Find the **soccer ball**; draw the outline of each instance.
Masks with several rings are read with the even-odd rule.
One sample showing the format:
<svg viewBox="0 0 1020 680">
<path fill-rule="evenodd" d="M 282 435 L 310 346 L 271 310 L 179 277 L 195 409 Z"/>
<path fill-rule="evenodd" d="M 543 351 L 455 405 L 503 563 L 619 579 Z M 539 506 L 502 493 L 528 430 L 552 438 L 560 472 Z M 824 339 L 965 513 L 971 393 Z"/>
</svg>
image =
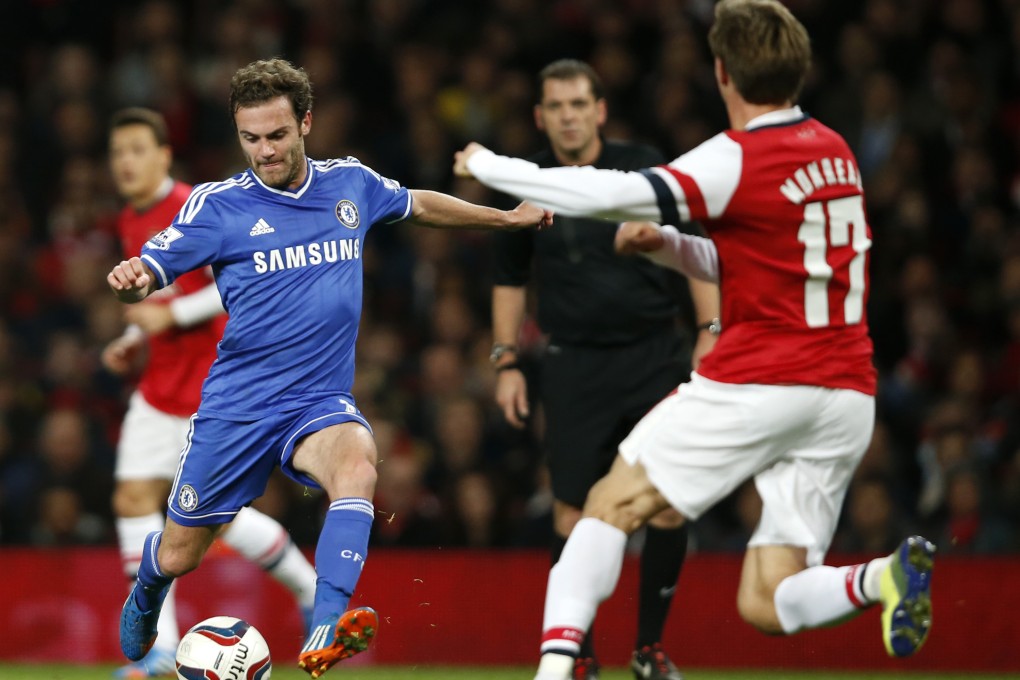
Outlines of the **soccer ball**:
<svg viewBox="0 0 1020 680">
<path fill-rule="evenodd" d="M 271 661 L 268 645 L 260 632 L 244 620 L 227 616 L 217 616 L 202 621 L 194 626 L 182 637 L 176 652 L 176 669 L 178 680 L 268 680 L 271 675 Z"/>
</svg>

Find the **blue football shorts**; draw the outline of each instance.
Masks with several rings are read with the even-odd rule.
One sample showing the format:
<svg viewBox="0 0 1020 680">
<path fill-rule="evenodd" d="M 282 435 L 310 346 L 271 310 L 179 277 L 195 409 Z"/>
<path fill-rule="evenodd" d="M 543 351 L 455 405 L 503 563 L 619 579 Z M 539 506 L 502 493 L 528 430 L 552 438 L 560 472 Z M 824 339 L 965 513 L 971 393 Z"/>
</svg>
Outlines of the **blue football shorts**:
<svg viewBox="0 0 1020 680">
<path fill-rule="evenodd" d="M 241 422 L 196 415 L 191 418 L 188 440 L 182 452 L 168 502 L 168 516 L 180 525 L 196 526 L 229 523 L 239 510 L 263 494 L 274 468 L 279 465 L 283 472 L 300 484 L 315 488 L 322 488 L 315 480 L 293 468 L 292 459 L 295 444 L 303 437 L 332 425 L 353 421 L 360 423 L 371 431 L 371 427 L 356 406 L 351 396 L 325 398 L 309 407 L 275 413 L 257 421 Z"/>
</svg>

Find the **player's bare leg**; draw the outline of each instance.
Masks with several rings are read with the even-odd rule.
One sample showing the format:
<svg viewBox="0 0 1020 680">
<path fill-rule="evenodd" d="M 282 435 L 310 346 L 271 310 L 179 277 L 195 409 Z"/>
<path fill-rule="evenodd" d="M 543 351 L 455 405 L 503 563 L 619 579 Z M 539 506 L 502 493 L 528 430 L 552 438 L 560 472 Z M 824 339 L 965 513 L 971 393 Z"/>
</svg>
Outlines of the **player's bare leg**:
<svg viewBox="0 0 1020 680">
<path fill-rule="evenodd" d="M 745 553 L 737 599 L 738 610 L 744 620 L 762 632 L 769 634 L 782 634 L 784 630 L 776 612 L 775 599 L 776 589 L 783 580 L 807 568 L 805 549 L 791 546 L 760 546 L 748 548 Z"/>
</svg>

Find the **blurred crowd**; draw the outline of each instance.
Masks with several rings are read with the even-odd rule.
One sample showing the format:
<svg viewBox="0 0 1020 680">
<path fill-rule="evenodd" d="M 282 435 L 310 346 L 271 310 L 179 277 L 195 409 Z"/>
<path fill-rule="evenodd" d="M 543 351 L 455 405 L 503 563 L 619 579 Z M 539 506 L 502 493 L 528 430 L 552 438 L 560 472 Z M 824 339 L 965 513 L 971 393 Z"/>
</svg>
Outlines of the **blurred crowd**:
<svg viewBox="0 0 1020 680">
<path fill-rule="evenodd" d="M 605 135 L 653 143 L 672 158 L 726 128 L 705 39 L 712 12 L 711 0 L 107 0 L 14 0 L 20 7 L 0 34 L 0 283 L 0 544 L 115 544 L 110 507 L 113 453 L 130 386 L 101 369 L 99 350 L 123 330 L 122 308 L 106 288 L 105 273 L 120 257 L 114 224 L 120 205 L 106 167 L 106 123 L 111 112 L 124 105 L 147 105 L 164 113 L 170 124 L 177 178 L 192 182 L 219 180 L 244 169 L 226 106 L 227 82 L 236 68 L 256 58 L 284 56 L 309 71 L 315 88 L 314 126 L 306 148 L 312 158 L 353 157 L 412 188 L 443 190 L 483 204 L 502 200 L 475 183 L 451 177 L 452 153 L 473 139 L 509 155 L 531 155 L 542 143 L 531 116 L 537 70 L 557 57 L 588 60 L 606 81 L 610 116 Z M 924 531 L 944 553 L 997 554 L 1020 548 L 1020 0 L 788 0 L 811 33 L 816 62 L 800 104 L 849 140 L 859 159 L 874 236 L 869 309 L 880 379 L 876 433 L 847 499 L 833 550 L 866 553 L 890 551 L 906 531 Z M 495 374 L 489 364 L 489 237 L 481 232 L 448 232 L 380 225 L 369 234 L 364 252 L 366 303 L 359 341 L 355 399 L 374 427 L 380 456 L 374 547 L 545 547 L 550 534 L 551 499 L 542 460 L 540 413 L 523 433 L 506 426 L 492 401 Z M 740 550 L 760 511 L 753 485 L 746 485 L 694 527 L 694 550 Z M 312 545 L 324 510 L 322 495 L 275 476 L 258 507 L 283 521 L 300 545 Z M 522 342 L 537 353 L 543 339 L 532 322 Z"/>
</svg>

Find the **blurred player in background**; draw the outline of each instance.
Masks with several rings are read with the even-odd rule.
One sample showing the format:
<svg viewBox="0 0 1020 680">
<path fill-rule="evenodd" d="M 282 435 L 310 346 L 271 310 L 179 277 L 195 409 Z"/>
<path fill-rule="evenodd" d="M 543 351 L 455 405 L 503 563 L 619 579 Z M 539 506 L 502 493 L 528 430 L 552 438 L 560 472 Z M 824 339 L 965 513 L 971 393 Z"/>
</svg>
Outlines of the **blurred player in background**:
<svg viewBox="0 0 1020 680">
<path fill-rule="evenodd" d="M 378 627 L 378 616 L 370 607 L 347 608 L 365 562 L 373 518 L 377 452 L 371 429 L 351 395 L 356 341 L 363 299 L 362 241 L 373 225 L 403 222 L 435 228 L 517 229 L 551 224 L 552 213 L 524 203 L 510 212 L 476 205 L 438 192 L 409 190 L 352 159 L 312 160 L 305 155 L 305 137 L 312 129 L 312 86 L 305 71 L 280 58 L 250 63 L 232 75 L 228 108 L 249 169 L 229 179 L 197 186 L 171 225 L 148 241 L 137 256 L 119 263 L 107 276 L 111 288 L 124 302 L 137 302 L 173 284 L 181 275 L 211 266 L 230 318 L 206 382 L 172 488 L 165 527 L 146 536 L 136 586 L 123 605 L 120 634 L 122 650 L 129 659 L 140 659 L 158 638 L 156 625 L 163 599 L 174 579 L 197 568 L 220 527 L 261 494 L 277 465 L 297 483 L 325 489 L 330 501 L 316 550 L 317 584 L 312 627 L 297 664 L 316 678 L 339 661 L 366 649 Z"/>
<path fill-rule="evenodd" d="M 144 303 L 127 307 L 124 315 L 129 324 L 123 336 L 110 343 L 103 352 L 103 364 L 113 373 L 127 377 L 142 368 L 126 413 L 117 450 L 113 503 L 123 568 L 133 583 L 147 534 L 161 529 L 165 519 L 165 506 L 181 453 L 187 441 L 190 416 L 198 410 L 201 387 L 215 356 L 227 317 L 207 267 L 184 275 Z M 109 147 L 111 170 L 119 194 L 126 202 L 117 222 L 125 254 L 136 254 L 147 240 L 171 223 L 191 192 L 191 187 L 170 177 L 172 154 L 165 122 L 159 113 L 145 108 L 127 108 L 114 113 L 110 127 Z M 293 592 L 301 611 L 306 629 L 314 601 L 315 571 L 279 523 L 249 506 L 241 510 L 221 535 L 224 541 L 239 553 L 257 563 Z M 167 598 L 158 622 L 160 635 L 157 645 L 143 658 L 116 671 L 119 678 L 143 678 L 174 674 L 174 655 L 179 635 L 172 592 Z"/>
<path fill-rule="evenodd" d="M 683 278 L 644 259 L 621 257 L 614 252 L 615 223 L 589 218 L 557 217 L 555 229 L 494 234 L 493 343 L 491 358 L 497 374 L 496 400 L 511 426 L 524 428 L 530 406 L 519 341 L 527 309 L 528 286 L 534 268 L 538 297 L 538 324 L 549 339 L 541 360 L 539 398 L 543 408 L 545 449 L 554 497 L 552 563 L 556 564 L 592 485 L 608 471 L 622 439 L 650 408 L 690 375 L 684 337 L 678 328 L 678 292 L 684 289 Z M 534 109 L 536 125 L 547 137 L 549 146 L 531 159 L 542 168 L 566 165 L 635 170 L 666 162 L 658 151 L 647 145 L 603 139 L 601 131 L 608 114 L 600 76 L 586 63 L 565 58 L 547 65 L 539 74 L 539 100 Z M 687 528 L 677 511 L 668 508 L 649 521 L 641 550 L 638 625 L 631 666 L 637 680 L 679 680 L 682 676 L 661 646 L 662 632 L 686 553 Z M 719 291 L 714 284 L 692 280 L 689 286 L 699 321 L 694 362 L 714 345 Z M 598 678 L 599 667 L 590 630 L 580 650 L 574 673 L 576 680 Z"/>
<path fill-rule="evenodd" d="M 717 82 L 732 127 L 666 165 L 629 173 L 588 167 L 541 169 L 523 160 L 500 157 L 474 143 L 456 156 L 455 172 L 473 175 L 489 186 L 571 215 L 588 214 L 616 220 L 649 220 L 668 225 L 700 220 L 711 241 L 651 223 L 625 223 L 616 237 L 621 252 L 642 252 L 687 274 L 722 283 L 722 334 L 691 378 L 643 418 L 623 442 L 610 473 L 596 484 L 557 565 L 550 571 L 538 679 L 562 680 L 570 676 L 580 643 L 600 603 L 617 587 L 627 536 L 670 505 L 693 520 L 752 477 L 763 502 L 762 518 L 748 543 L 737 598 L 738 611 L 747 622 L 768 634 L 787 634 L 838 623 L 881 601 L 881 633 L 889 655 L 910 656 L 926 642 L 931 623 L 930 587 L 935 546 L 921 536 L 907 537 L 893 554 L 840 568 L 823 564 L 850 480 L 870 441 L 874 423 L 876 377 L 866 316 L 870 236 L 857 162 L 844 139 L 794 106 L 811 62 L 810 40 L 803 25 L 777 0 L 721 0 L 709 35 Z"/>
</svg>

